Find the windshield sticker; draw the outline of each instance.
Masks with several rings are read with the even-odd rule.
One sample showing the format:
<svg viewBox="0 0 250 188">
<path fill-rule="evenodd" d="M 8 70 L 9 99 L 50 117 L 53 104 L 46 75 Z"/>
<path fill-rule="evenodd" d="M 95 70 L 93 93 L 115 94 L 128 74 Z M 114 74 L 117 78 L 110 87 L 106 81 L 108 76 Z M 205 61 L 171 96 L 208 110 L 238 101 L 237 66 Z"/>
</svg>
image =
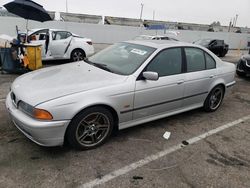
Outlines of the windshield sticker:
<svg viewBox="0 0 250 188">
<path fill-rule="evenodd" d="M 146 54 L 147 52 L 148 51 L 144 51 L 139 49 L 133 49 L 132 48 L 131 53 L 134 53 L 142 56 Z"/>
</svg>

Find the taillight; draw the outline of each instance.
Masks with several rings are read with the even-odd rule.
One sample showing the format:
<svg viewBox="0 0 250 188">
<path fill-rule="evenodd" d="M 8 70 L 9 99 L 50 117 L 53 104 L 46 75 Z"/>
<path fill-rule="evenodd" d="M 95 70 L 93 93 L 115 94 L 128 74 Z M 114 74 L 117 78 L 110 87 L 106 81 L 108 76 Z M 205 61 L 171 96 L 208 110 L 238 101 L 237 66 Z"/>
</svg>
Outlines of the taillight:
<svg viewBox="0 0 250 188">
<path fill-rule="evenodd" d="M 90 45 L 92 45 L 92 41 L 88 41 L 86 42 Z"/>
</svg>

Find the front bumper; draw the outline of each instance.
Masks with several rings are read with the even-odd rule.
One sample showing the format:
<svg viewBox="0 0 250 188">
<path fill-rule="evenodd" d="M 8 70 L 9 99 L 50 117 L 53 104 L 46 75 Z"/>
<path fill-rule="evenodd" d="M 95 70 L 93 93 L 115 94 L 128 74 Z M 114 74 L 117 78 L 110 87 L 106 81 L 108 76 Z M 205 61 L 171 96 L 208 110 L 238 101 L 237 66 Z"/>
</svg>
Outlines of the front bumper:
<svg viewBox="0 0 250 188">
<path fill-rule="evenodd" d="M 63 145 L 64 141 L 64 137 L 66 129 L 70 121 L 69 120 L 59 121 L 40 121 L 32 118 L 22 112 L 14 106 L 11 99 L 10 94 L 8 94 L 6 101 L 6 107 L 8 110 L 11 118 L 16 127 L 27 137 L 31 140 L 39 145 L 44 146 L 56 146 Z"/>
</svg>

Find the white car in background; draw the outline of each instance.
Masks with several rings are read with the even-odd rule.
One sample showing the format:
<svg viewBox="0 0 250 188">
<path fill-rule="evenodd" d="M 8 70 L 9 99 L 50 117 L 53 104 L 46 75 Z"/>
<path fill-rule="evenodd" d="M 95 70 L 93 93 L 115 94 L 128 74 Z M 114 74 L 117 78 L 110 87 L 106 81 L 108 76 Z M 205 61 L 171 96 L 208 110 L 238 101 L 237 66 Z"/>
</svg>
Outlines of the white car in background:
<svg viewBox="0 0 250 188">
<path fill-rule="evenodd" d="M 168 40 L 177 41 L 179 40 L 172 36 L 155 35 L 140 35 L 134 38 L 136 39 L 133 40 Z"/>
<path fill-rule="evenodd" d="M 41 44 L 42 46 L 42 60 L 50 60 L 69 59 L 72 61 L 79 61 L 84 59 L 84 58 L 94 54 L 94 47 L 93 47 L 91 39 L 85 38 L 86 37 L 81 37 L 68 31 L 55 29 L 35 29 L 30 31 L 28 37 L 28 41 L 32 44 Z"/>
</svg>

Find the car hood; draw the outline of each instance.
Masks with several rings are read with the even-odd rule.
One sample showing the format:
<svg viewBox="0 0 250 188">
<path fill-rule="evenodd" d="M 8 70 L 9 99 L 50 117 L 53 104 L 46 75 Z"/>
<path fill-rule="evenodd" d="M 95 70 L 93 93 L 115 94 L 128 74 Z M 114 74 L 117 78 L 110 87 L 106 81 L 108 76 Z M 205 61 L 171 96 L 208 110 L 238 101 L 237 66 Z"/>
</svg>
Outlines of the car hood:
<svg viewBox="0 0 250 188">
<path fill-rule="evenodd" d="M 76 93 L 110 86 L 116 84 L 120 84 L 126 80 L 127 76 L 118 75 L 113 73 L 111 73 L 84 62 L 85 61 L 79 61 L 81 62 L 71 63 L 64 65 L 55 66 L 48 68 L 41 69 L 21 76 L 16 79 L 13 83 L 11 89 L 19 100 L 21 100 L 33 106 L 43 102 L 61 97 Z"/>
</svg>

